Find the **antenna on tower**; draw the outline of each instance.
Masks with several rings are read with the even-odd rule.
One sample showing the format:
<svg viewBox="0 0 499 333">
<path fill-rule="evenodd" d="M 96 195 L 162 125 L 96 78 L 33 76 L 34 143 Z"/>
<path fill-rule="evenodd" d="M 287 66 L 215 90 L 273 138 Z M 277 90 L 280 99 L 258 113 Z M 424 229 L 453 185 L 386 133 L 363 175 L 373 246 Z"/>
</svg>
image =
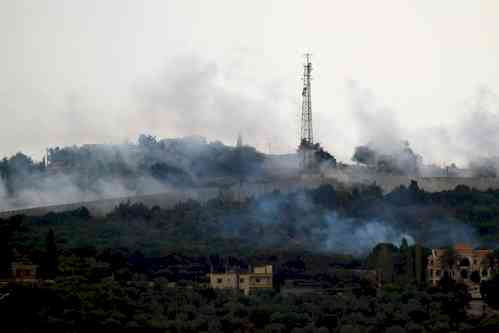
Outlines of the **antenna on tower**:
<svg viewBox="0 0 499 333">
<path fill-rule="evenodd" d="M 306 144 L 313 145 L 313 128 L 312 115 L 311 92 L 311 79 L 312 65 L 310 61 L 311 56 L 310 52 L 305 54 L 306 61 L 304 65 L 303 81 L 302 100 L 301 125 L 301 140 L 300 144 Z"/>
<path fill-rule="evenodd" d="M 302 98 L 301 121 L 300 141 L 298 151 L 301 155 L 301 166 L 304 171 L 312 169 L 314 166 L 314 159 L 315 151 L 317 148 L 314 143 L 313 132 L 312 111 L 311 94 L 311 79 L 312 65 L 310 59 L 312 54 L 308 53 L 305 56 L 306 61 L 304 65 Z"/>
<path fill-rule="evenodd" d="M 236 146 L 237 148 L 241 148 L 243 145 L 243 139 L 241 133 L 239 133 L 238 136 Z"/>
</svg>

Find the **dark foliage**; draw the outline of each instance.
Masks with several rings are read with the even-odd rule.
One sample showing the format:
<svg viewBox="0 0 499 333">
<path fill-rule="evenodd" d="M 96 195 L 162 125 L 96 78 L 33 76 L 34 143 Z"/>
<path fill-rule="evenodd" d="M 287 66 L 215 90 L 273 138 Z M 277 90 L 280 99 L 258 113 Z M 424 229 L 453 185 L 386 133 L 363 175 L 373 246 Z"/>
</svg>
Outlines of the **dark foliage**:
<svg viewBox="0 0 499 333">
<path fill-rule="evenodd" d="M 266 293 L 250 297 L 200 288 L 169 288 L 166 282 L 158 280 L 153 285 L 135 280 L 124 284 L 111 279 L 102 279 L 92 283 L 85 279 L 73 277 L 61 279 L 53 286 L 44 288 L 30 288 L 16 287 L 11 290 L 11 296 L 0 304 L 4 327 L 16 327 L 17 331 L 30 332 L 50 331 L 56 332 L 189 332 L 384 332 L 471 332 L 473 327 L 467 321 L 460 293 L 436 288 L 428 290 L 411 288 L 404 288 L 396 292 L 393 287 L 384 289 L 376 296 L 363 295 L 359 297 L 349 293 L 341 295 L 315 295 L 287 296 L 274 293 Z"/>
<path fill-rule="evenodd" d="M 100 194 L 103 184 L 113 184 L 117 182 L 129 191 L 144 191 L 150 182 L 146 182 L 143 178 L 151 179 L 162 184 L 179 186 L 193 186 L 200 178 L 233 177 L 243 179 L 261 172 L 265 155 L 248 146 L 230 147 L 218 142 L 207 143 L 204 138 L 196 137 L 159 140 L 149 135 L 140 135 L 137 144 L 124 144 L 114 145 L 102 144 L 48 148 L 47 160 L 36 164 L 31 158 L 21 153 L 0 161 L 0 180 L 5 186 L 8 197 L 14 199 L 24 191 L 39 191 L 47 195 L 53 193 L 55 187 L 70 187 L 82 192 Z M 58 182 L 64 178 L 63 184 Z"/>
</svg>

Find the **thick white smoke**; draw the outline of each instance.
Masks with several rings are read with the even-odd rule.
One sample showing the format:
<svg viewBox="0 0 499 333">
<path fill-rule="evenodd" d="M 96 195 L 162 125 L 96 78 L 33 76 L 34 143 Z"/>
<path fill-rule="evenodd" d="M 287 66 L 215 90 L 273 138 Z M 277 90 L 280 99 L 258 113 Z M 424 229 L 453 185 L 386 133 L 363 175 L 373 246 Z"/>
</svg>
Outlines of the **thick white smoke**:
<svg viewBox="0 0 499 333">
<path fill-rule="evenodd" d="M 171 187 L 158 181 L 151 177 L 146 176 L 142 177 L 135 181 L 133 190 L 126 186 L 126 179 L 99 180 L 90 188 L 83 188 L 76 183 L 74 178 L 68 175 L 62 174 L 57 174 L 59 175 L 40 178 L 37 183 L 36 187 L 18 190 L 15 196 L 13 197 L 7 195 L 4 184 L 0 182 L 0 209 L 5 210 L 22 209 L 82 202 L 105 199 L 124 197 L 146 194 L 162 193 L 170 191 Z"/>
<path fill-rule="evenodd" d="M 8 197 L 6 188 L 2 179 L 0 177 L 0 210 L 6 210 L 10 207 L 9 206 L 7 201 Z"/>
<path fill-rule="evenodd" d="M 364 255 L 379 243 L 391 243 L 398 247 L 404 238 L 407 240 L 409 245 L 413 245 L 415 241 L 411 235 L 398 229 L 394 226 L 386 223 L 380 220 L 372 220 L 365 222 L 354 221 L 350 219 L 339 218 L 336 213 L 332 213 L 325 216 L 328 226 L 327 232 L 328 236 L 325 246 L 326 249 L 335 253 L 343 253 L 357 255 Z"/>
</svg>

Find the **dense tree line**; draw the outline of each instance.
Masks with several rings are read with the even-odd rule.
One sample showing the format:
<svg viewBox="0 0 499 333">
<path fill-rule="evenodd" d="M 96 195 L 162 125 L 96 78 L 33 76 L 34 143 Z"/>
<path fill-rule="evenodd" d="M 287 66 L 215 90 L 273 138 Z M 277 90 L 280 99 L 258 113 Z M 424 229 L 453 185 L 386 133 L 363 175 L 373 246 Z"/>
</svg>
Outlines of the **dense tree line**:
<svg viewBox="0 0 499 333">
<path fill-rule="evenodd" d="M 49 196 L 55 187 L 72 187 L 83 192 L 102 192 L 103 183 L 118 184 L 131 191 L 138 190 L 147 191 L 155 188 L 143 178 L 150 178 L 161 184 L 180 186 L 194 186 L 200 178 L 219 177 L 234 177 L 242 180 L 261 171 L 264 155 L 249 146 L 231 147 L 218 142 L 207 142 L 204 138 L 198 137 L 159 140 L 155 137 L 148 135 L 141 135 L 136 143 L 118 144 L 102 144 L 49 148 L 42 162 L 34 162 L 32 158 L 20 152 L 0 161 L 0 199 L 4 196 L 14 198 L 24 191 L 38 191 Z M 110 193 L 114 190 L 109 188 Z"/>
<path fill-rule="evenodd" d="M 274 292 L 260 293 L 249 297 L 231 292 L 216 291 L 202 287 L 170 287 L 167 281 L 158 278 L 152 284 L 139 278 L 125 282 L 115 278 L 92 279 L 76 276 L 58 279 L 51 287 L 28 288 L 16 286 L 10 290 L 11 296 L 0 304 L 0 311 L 3 317 L 2 324 L 24 332 L 50 331 L 55 332 L 220 332 L 338 332 L 342 333 L 379 332 L 403 333 L 408 332 L 495 332 L 497 322 L 489 320 L 480 321 L 468 318 L 465 311 L 469 297 L 464 288 L 445 289 L 445 287 L 429 288 L 387 286 L 381 290 L 367 289 L 339 294 L 326 294 L 285 295 Z"/>
<path fill-rule="evenodd" d="M 446 220 L 456 226 L 465 225 L 482 237 L 482 241 L 496 244 L 499 191 L 478 191 L 461 186 L 452 191 L 428 193 L 418 188 L 415 182 L 408 187 L 401 187 L 384 196 L 378 186 L 359 187 L 350 192 L 326 184 L 316 189 L 286 194 L 277 192 L 240 202 L 220 197 L 202 204 L 195 201 L 184 202 L 170 209 L 127 203 L 121 204 L 105 217 L 93 217 L 85 208 L 63 213 L 52 213 L 39 217 L 17 216 L 0 222 L 1 271 L 5 277 L 11 261 L 29 261 L 40 265 L 40 277 L 55 278 L 55 285 L 29 291 L 22 288 L 14 288 L 9 303 L 1 303 L 8 311 L 26 303 L 26 296 L 34 299 L 27 312 L 38 326 L 64 331 L 76 324 L 87 329 L 136 329 L 155 331 L 239 331 L 286 332 L 290 331 L 355 332 L 428 332 L 469 331 L 481 324 L 469 320 L 463 313 L 469 296 L 460 287 L 449 282 L 438 289 L 428 289 L 424 282 L 424 260 L 428 250 L 409 244 L 404 237 L 401 243 L 379 244 L 363 257 L 331 252 L 331 223 L 344 223 L 361 226 L 375 218 L 411 234 L 424 245 L 426 240 L 431 240 L 434 224 Z M 349 285 L 352 291 L 342 295 L 323 293 L 321 297 L 264 295 L 251 299 L 202 289 L 190 289 L 189 285 L 206 283 L 206 273 L 230 267 L 246 269 L 254 264 L 274 264 L 276 287 L 288 279 L 313 280 L 325 289 Z M 381 268 L 385 285 L 383 293 L 377 295 L 361 280 L 348 278 L 344 271 L 351 268 Z M 486 301 L 496 307 L 499 280 L 496 275 L 492 280 L 483 284 Z M 191 310 L 185 310 L 179 305 L 172 316 L 172 294 L 185 299 Z M 269 312 L 258 320 L 250 314 L 266 304 Z M 168 282 L 176 282 L 179 288 L 168 288 Z M 228 310 L 217 309 L 227 303 Z"/>
<path fill-rule="evenodd" d="M 376 225 L 400 234 L 400 238 L 391 241 L 398 246 L 405 235 L 427 247 L 442 247 L 466 241 L 468 237 L 482 246 L 496 248 L 499 232 L 499 190 L 478 191 L 462 186 L 451 191 L 428 193 L 418 188 L 414 181 L 409 187 L 401 187 L 386 195 L 376 186 L 360 187 L 351 191 L 338 189 L 330 185 L 324 185 L 316 189 L 286 194 L 275 192 L 241 202 L 219 197 L 202 204 L 191 200 L 177 205 L 170 209 L 127 203 L 121 204 L 105 217 L 92 217 L 85 208 L 65 213 L 52 213 L 39 217 L 18 216 L 2 222 L 2 228 L 12 228 L 12 224 L 27 230 L 20 246 L 33 249 L 43 248 L 40 244 L 50 229 L 70 247 L 93 246 L 97 248 L 111 248 L 122 247 L 156 256 L 173 251 L 182 251 L 188 253 L 247 253 L 257 250 L 287 250 L 347 253 L 350 248 L 367 249 L 355 253 L 366 255 L 370 249 L 360 242 L 361 238 L 351 240 L 359 244 L 344 244 L 342 238 L 351 237 L 351 230 L 358 231 L 360 237 L 371 221 L 383 221 Z M 464 234 L 454 233 L 462 228 Z"/>
</svg>

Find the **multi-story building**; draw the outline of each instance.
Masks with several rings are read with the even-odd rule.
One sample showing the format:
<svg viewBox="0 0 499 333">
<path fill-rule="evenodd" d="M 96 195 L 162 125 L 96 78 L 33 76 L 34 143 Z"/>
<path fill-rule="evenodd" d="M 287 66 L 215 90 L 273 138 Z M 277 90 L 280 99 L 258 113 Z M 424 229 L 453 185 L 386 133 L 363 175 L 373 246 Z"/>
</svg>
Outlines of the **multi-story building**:
<svg viewBox="0 0 499 333">
<path fill-rule="evenodd" d="M 37 276 L 38 266 L 28 263 L 23 263 L 15 262 L 11 264 L 11 277 L 14 281 L 23 283 L 27 282 L 32 283 L 36 282 L 38 277 Z"/>
<path fill-rule="evenodd" d="M 492 252 L 491 250 L 475 249 L 465 244 L 458 244 L 453 247 L 453 253 L 449 253 L 448 249 L 432 249 L 432 254 L 428 257 L 427 276 L 432 285 L 436 285 L 445 275 L 456 281 L 461 282 L 467 285 L 473 298 L 481 298 L 480 289 L 480 281 L 489 279 L 491 275 L 491 266 L 487 257 Z"/>
<path fill-rule="evenodd" d="M 218 289 L 230 289 L 243 291 L 246 296 L 258 290 L 265 289 L 273 289 L 273 280 L 272 265 L 267 265 L 265 266 L 259 266 L 254 268 L 252 272 L 247 272 L 241 273 L 236 271 L 232 271 L 223 273 L 212 273 L 208 274 L 211 288 Z"/>
</svg>

